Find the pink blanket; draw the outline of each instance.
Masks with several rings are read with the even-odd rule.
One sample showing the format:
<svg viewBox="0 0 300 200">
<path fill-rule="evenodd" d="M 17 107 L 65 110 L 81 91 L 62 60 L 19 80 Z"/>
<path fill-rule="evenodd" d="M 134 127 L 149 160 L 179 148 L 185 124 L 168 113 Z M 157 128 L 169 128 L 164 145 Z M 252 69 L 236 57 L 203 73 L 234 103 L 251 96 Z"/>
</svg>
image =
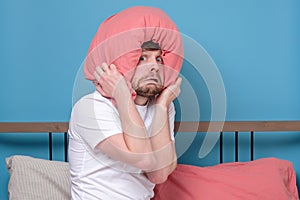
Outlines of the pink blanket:
<svg viewBox="0 0 300 200">
<path fill-rule="evenodd" d="M 159 44 L 163 52 L 163 58 L 165 66 L 165 88 L 176 80 L 182 64 L 183 58 L 183 48 L 180 34 L 172 20 L 162 11 L 157 8 L 142 6 L 135 6 L 122 11 L 108 18 L 99 26 L 98 30 L 91 43 L 84 65 L 84 72 L 87 79 L 95 81 L 93 74 L 95 70 L 96 66 L 100 66 L 104 62 L 111 64 L 115 64 L 120 72 L 124 75 L 127 81 L 131 80 L 135 68 L 139 60 L 141 53 L 141 46 L 143 42 L 151 40 Z"/>
<path fill-rule="evenodd" d="M 296 183 L 296 176 L 292 164 L 288 161 L 272 158 L 263 158 L 255 161 L 223 164 L 210 167 L 201 167 L 185 165 L 178 165 L 177 169 L 171 174 L 166 182 L 155 187 L 155 196 L 153 200 L 208 200 L 295 200 L 299 199 Z"/>
</svg>

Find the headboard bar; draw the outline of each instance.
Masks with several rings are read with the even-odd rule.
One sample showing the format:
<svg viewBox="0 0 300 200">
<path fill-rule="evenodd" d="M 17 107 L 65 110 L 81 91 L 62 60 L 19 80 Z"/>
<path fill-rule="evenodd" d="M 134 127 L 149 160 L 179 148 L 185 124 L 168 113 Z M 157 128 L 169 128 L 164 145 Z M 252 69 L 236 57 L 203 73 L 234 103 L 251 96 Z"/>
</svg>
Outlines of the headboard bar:
<svg viewBox="0 0 300 200">
<path fill-rule="evenodd" d="M 219 162 L 222 163 L 223 163 L 223 132 L 220 132 L 220 134 L 219 141 L 220 139 L 219 146 L 219 150 L 220 148 L 219 153 Z"/>
<path fill-rule="evenodd" d="M 213 122 L 175 122 L 175 132 L 220 132 L 220 163 L 223 163 L 223 134 L 226 132 L 234 132 L 235 136 L 235 161 L 238 161 L 239 157 L 238 153 L 238 141 L 239 137 L 238 136 L 240 132 L 245 132 L 250 133 L 250 159 L 253 160 L 254 158 L 254 132 L 300 132 L 300 121 L 238 121 L 234 122 L 230 121 L 222 122 Z M 64 133 L 64 160 L 67 161 L 68 159 L 68 122 L 0 122 L 0 133 L 39 133 L 43 132 L 45 133 L 49 132 L 49 160 L 52 160 L 52 143 L 53 145 L 52 137 L 53 133 Z"/>
<path fill-rule="evenodd" d="M 175 132 L 230 132 L 252 132 L 279 132 L 279 131 L 283 132 L 300 131 L 300 121 L 241 121 L 211 122 L 185 122 L 175 122 Z M 0 133 L 23 133 L 28 132 L 32 133 L 45 132 L 61 132 L 63 133 L 68 131 L 68 122 L 0 122 Z"/>
<path fill-rule="evenodd" d="M 239 160 L 238 153 L 238 144 L 239 144 L 238 140 L 238 136 L 239 132 L 237 131 L 235 131 L 235 161 L 237 162 Z"/>
<path fill-rule="evenodd" d="M 254 160 L 254 133 L 252 130 L 250 133 L 250 160 Z"/>
<path fill-rule="evenodd" d="M 0 122 L 0 134 L 1 132 L 4 133 L 27 133 L 25 132 L 31 133 L 50 132 L 67 132 L 68 130 L 68 122 Z"/>
<path fill-rule="evenodd" d="M 212 122 L 175 122 L 175 132 L 237 132 L 252 132 L 250 131 L 257 132 L 291 132 L 296 131 L 294 132 L 300 131 L 300 121 L 233 121 L 219 122 L 216 121 Z"/>
<path fill-rule="evenodd" d="M 48 144 L 49 148 L 49 160 L 52 160 L 53 155 L 52 157 L 53 153 L 53 149 L 52 146 L 53 148 L 52 142 L 53 144 L 52 136 L 52 132 L 49 132 L 49 140 L 48 138 L 49 146 Z M 67 153 L 66 151 L 65 154 Z"/>
</svg>

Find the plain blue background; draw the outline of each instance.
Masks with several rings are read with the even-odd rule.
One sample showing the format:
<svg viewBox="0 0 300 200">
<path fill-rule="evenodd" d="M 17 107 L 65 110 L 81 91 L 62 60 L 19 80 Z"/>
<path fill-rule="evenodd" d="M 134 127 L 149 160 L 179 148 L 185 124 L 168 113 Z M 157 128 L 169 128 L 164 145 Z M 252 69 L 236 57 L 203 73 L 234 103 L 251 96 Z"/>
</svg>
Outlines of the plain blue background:
<svg viewBox="0 0 300 200">
<path fill-rule="evenodd" d="M 72 92 L 76 74 L 84 59 L 90 43 L 100 23 L 107 17 L 128 7 L 138 5 L 146 5 L 160 8 L 166 12 L 177 25 L 180 31 L 200 44 L 208 53 L 218 68 L 225 86 L 227 101 L 226 106 L 227 110 L 226 119 L 230 121 L 253 120 L 300 120 L 300 0 L 257 0 L 245 1 L 231 0 L 225 1 L 219 0 L 205 1 L 187 0 L 183 1 L 133 0 L 128 1 L 120 0 L 109 1 L 91 0 L 82 1 L 78 0 L 51 1 L 31 0 L 0 0 L 0 121 L 68 121 L 72 106 Z M 47 158 L 47 135 L 23 137 L 11 133 L 11 135 L 0 135 L 0 170 L 1 174 L 0 193 L 0 199 L 7 199 L 7 186 L 8 174 L 4 164 L 5 157 L 15 154 L 24 154 Z M 300 137 L 292 133 L 284 137 L 280 136 L 270 139 L 264 134 L 257 137 L 256 157 L 271 156 L 286 158 L 292 161 L 299 177 L 300 169 L 300 160 L 292 156 L 300 150 Z M 190 63 L 185 60 L 182 72 L 199 96 L 199 104 L 201 108 L 201 120 L 210 120 L 210 98 L 204 81 L 199 77 L 195 78 Z M 200 165 L 213 164 L 219 156 L 214 151 L 204 159 L 198 159 L 198 152 L 203 136 L 197 136 L 192 145 L 184 155 L 180 157 L 179 162 Z M 57 153 L 53 158 L 60 160 L 61 143 L 57 140 L 55 144 Z M 233 134 L 226 135 L 228 147 L 233 149 Z M 241 160 L 247 160 L 248 151 L 241 148 Z M 225 161 L 233 161 L 233 155 L 225 153 Z M 248 145 L 247 141 L 243 142 L 249 136 L 245 135 L 241 142 L 244 146 Z M 179 111 L 176 119 L 182 119 Z M 46 153 L 42 153 L 41 149 L 45 149 Z M 54 139 L 60 139 L 58 134 Z"/>
</svg>

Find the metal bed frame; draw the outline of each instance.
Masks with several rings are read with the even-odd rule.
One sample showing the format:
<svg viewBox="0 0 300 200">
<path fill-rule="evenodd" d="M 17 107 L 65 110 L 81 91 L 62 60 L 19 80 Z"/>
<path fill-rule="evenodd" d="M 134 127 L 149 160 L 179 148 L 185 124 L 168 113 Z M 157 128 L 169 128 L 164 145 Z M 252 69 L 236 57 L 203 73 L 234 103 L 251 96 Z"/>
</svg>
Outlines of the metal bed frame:
<svg viewBox="0 0 300 200">
<path fill-rule="evenodd" d="M 223 135 L 229 132 L 234 133 L 235 149 L 235 161 L 238 161 L 239 154 L 238 150 L 239 140 L 239 133 L 246 132 L 250 133 L 250 160 L 254 160 L 254 137 L 256 132 L 300 132 L 300 121 L 235 121 L 237 122 L 229 121 L 223 122 L 175 122 L 175 132 L 207 132 L 209 129 L 209 132 L 220 132 L 220 143 L 219 141 L 220 149 L 219 153 L 220 159 L 220 163 L 223 163 Z M 53 148 L 53 138 L 52 140 L 53 133 L 59 133 L 64 134 L 64 161 L 67 162 L 68 160 L 68 122 L 0 122 L 0 134 L 3 133 L 48 133 L 49 160 L 52 160 Z"/>
</svg>

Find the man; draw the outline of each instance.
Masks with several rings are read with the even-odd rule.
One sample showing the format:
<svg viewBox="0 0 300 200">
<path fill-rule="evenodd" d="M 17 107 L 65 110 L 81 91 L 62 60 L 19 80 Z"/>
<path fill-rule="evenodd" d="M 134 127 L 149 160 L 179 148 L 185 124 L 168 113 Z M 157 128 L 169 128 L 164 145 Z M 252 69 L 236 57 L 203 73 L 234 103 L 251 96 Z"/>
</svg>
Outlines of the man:
<svg viewBox="0 0 300 200">
<path fill-rule="evenodd" d="M 106 48 L 113 48 L 114 45 L 94 45 L 100 49 L 91 48 L 86 63 L 86 74 L 93 72 L 93 80 L 97 88 L 95 92 L 84 97 L 77 102 L 72 111 L 69 132 L 70 138 L 69 153 L 72 183 L 72 199 L 135 199 L 149 199 L 154 196 L 153 189 L 156 184 L 164 182 L 172 171 L 176 168 L 177 160 L 174 144 L 174 138 L 173 134 L 175 111 L 172 101 L 179 95 L 180 91 L 181 78 L 174 78 L 174 74 L 178 74 L 178 67 L 170 70 L 164 62 L 164 57 L 168 60 L 176 60 L 171 57 L 172 48 L 166 49 L 167 45 L 158 37 L 156 41 L 152 40 L 159 30 L 155 29 L 149 40 L 143 42 L 138 49 L 130 47 L 130 51 L 126 51 L 120 55 L 130 60 L 129 55 L 139 55 L 136 66 L 124 73 L 123 65 L 117 62 L 119 57 L 110 62 L 110 57 L 105 58 L 109 64 L 104 62 L 99 66 L 94 65 L 92 70 L 87 68 L 93 63 L 97 63 L 99 59 L 108 54 Z M 128 20 L 132 16 L 149 17 L 150 13 L 156 12 L 157 23 L 161 24 L 166 15 L 158 9 L 146 7 L 135 7 L 123 11 L 117 16 L 108 19 L 107 23 L 112 23 L 119 16 L 120 20 Z M 173 36 L 167 31 L 163 30 L 158 36 Z M 131 38 L 132 32 L 125 37 L 135 42 L 136 37 Z M 121 42 L 108 42 L 119 47 Z M 173 65 L 177 66 L 182 64 L 180 60 Z M 131 21 L 135 29 L 136 21 Z M 103 36 L 98 36 L 92 43 Z M 106 37 L 105 42 L 113 37 Z M 177 34 L 174 41 L 178 41 Z M 91 63 L 88 59 L 95 59 Z M 173 79 L 173 83 L 166 79 Z M 162 19 L 157 18 L 160 14 Z M 169 19 L 165 20 L 170 23 Z M 128 18 L 124 19 L 124 15 Z M 143 34 L 142 38 L 146 38 Z"/>
</svg>

